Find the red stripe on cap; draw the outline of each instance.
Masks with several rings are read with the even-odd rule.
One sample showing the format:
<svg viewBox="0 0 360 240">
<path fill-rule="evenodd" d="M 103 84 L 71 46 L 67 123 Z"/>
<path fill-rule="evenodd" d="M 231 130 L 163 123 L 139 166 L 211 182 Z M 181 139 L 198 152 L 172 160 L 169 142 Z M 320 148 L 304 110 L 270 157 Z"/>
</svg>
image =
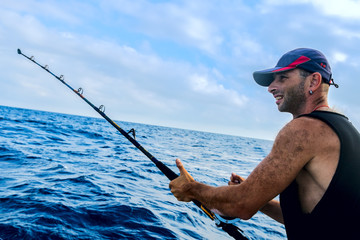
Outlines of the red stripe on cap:
<svg viewBox="0 0 360 240">
<path fill-rule="evenodd" d="M 311 59 L 305 56 L 301 56 L 293 62 L 288 65 L 288 66 L 278 69 L 272 71 L 272 72 L 276 72 L 281 71 L 293 69 L 297 67 L 299 65 L 311 60 Z"/>
</svg>

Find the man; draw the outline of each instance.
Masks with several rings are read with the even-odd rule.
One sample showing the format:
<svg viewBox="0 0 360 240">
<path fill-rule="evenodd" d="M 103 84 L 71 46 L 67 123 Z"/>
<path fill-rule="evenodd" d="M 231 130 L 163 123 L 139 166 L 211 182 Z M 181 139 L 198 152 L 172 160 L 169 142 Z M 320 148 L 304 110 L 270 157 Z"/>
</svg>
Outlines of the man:
<svg viewBox="0 0 360 240">
<path fill-rule="evenodd" d="M 327 96 L 330 85 L 338 86 L 333 82 L 330 65 L 322 53 L 313 49 L 299 48 L 282 55 L 275 68 L 254 72 L 253 77 L 259 85 L 268 87 L 268 91 L 274 96 L 279 111 L 293 114 L 293 120 L 281 129 L 276 138 L 271 152 L 266 156 L 246 179 L 232 173 L 228 186 L 213 187 L 195 181 L 184 168 L 180 160 L 175 160 L 181 175 L 170 183 L 171 191 L 179 201 L 190 201 L 196 199 L 213 211 L 221 215 L 249 219 L 259 210 L 276 220 L 285 224 L 288 239 L 360 239 L 357 229 L 360 223 L 360 135 L 345 116 L 334 112 L 328 107 Z M 280 202 L 272 199 L 280 194 Z"/>
</svg>

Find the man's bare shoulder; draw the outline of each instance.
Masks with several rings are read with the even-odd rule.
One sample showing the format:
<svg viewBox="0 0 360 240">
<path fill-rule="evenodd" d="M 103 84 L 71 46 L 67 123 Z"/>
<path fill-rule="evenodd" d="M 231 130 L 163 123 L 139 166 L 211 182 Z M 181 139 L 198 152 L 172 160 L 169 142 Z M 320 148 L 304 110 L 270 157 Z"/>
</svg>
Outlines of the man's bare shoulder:
<svg viewBox="0 0 360 240">
<path fill-rule="evenodd" d="M 314 134 L 314 131 L 319 123 L 313 119 L 305 117 L 300 117 L 302 118 L 298 118 L 294 119 L 285 125 L 279 132 L 275 140 L 275 146 L 280 145 L 280 147 L 283 147 L 296 144 L 297 145 L 303 145 L 305 140 L 306 141 L 307 141 L 311 139 Z"/>
<path fill-rule="evenodd" d="M 281 129 L 274 142 L 273 148 L 270 154 L 272 157 L 286 159 L 290 162 L 293 160 L 301 166 L 305 165 L 318 154 L 319 150 L 321 150 L 322 146 L 326 144 L 329 138 L 334 138 L 334 133 L 329 126 L 320 120 L 308 117 L 301 117 L 292 120 Z"/>
<path fill-rule="evenodd" d="M 328 125 L 322 121 L 314 118 L 308 117 L 301 117 L 292 120 L 281 129 L 275 141 L 288 142 L 293 142 L 299 141 L 306 144 L 310 144 L 317 141 L 321 137 L 325 134 L 332 131 Z"/>
</svg>

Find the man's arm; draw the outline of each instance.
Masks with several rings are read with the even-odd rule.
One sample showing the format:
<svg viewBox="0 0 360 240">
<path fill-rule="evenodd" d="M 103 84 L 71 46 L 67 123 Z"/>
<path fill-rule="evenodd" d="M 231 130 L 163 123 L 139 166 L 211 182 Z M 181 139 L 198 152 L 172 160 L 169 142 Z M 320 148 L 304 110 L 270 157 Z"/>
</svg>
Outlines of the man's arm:
<svg viewBox="0 0 360 240">
<path fill-rule="evenodd" d="M 212 210 L 226 216 L 247 219 L 251 218 L 256 212 L 264 207 L 264 212 L 275 211 L 277 204 L 271 201 L 271 205 L 266 206 L 269 202 L 286 188 L 296 177 L 300 171 L 313 157 L 315 144 L 312 139 L 316 139 L 316 131 L 313 130 L 307 119 L 303 118 L 299 118 L 292 121 L 281 130 L 275 140 L 273 148 L 269 155 L 265 158 L 241 184 L 228 186 L 214 187 L 197 182 L 189 175 L 179 160 L 177 160 L 177 164 L 180 171 L 180 177 L 174 180 L 170 184 L 171 190 L 175 197 L 182 201 L 190 201 L 196 199 Z M 277 217 L 281 222 L 281 218 Z"/>
<path fill-rule="evenodd" d="M 284 224 L 284 222 L 282 212 L 279 201 L 273 200 L 271 200 L 264 206 L 259 210 L 268 216 L 281 223 Z M 228 185 L 234 185 L 241 184 L 241 183 L 246 180 L 242 177 L 233 173 L 232 174 L 228 183 Z"/>
<path fill-rule="evenodd" d="M 280 206 L 280 202 L 276 200 L 271 200 L 264 206 L 260 209 L 260 211 L 273 219 L 279 222 L 280 223 L 284 224 L 284 221 L 282 211 Z"/>
</svg>

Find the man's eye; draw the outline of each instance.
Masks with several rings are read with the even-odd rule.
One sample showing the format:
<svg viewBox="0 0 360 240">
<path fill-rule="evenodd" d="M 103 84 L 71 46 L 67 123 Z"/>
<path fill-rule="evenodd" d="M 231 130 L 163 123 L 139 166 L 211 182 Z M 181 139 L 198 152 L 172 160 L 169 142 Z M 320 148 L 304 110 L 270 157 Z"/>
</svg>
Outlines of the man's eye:
<svg viewBox="0 0 360 240">
<path fill-rule="evenodd" d="M 284 80 L 288 78 L 287 76 L 281 75 L 280 74 L 279 79 L 283 81 Z"/>
</svg>

